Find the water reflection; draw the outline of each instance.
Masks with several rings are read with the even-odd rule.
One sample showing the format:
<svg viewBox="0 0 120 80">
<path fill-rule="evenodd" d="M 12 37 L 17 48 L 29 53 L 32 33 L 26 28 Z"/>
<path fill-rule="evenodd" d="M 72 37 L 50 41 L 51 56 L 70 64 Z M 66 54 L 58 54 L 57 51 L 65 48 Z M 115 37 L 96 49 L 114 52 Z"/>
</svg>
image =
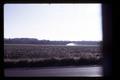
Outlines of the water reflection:
<svg viewBox="0 0 120 80">
<path fill-rule="evenodd" d="M 9 77 L 10 75 L 10 77 L 13 76 L 11 77 L 17 76 L 22 77 L 26 76 L 30 77 L 34 77 L 47 76 L 76 76 L 91 77 L 102 77 L 102 67 L 100 66 L 94 66 L 90 67 L 86 66 L 88 67 L 51 67 L 37 68 L 17 68 L 5 69 L 5 76 Z"/>
</svg>

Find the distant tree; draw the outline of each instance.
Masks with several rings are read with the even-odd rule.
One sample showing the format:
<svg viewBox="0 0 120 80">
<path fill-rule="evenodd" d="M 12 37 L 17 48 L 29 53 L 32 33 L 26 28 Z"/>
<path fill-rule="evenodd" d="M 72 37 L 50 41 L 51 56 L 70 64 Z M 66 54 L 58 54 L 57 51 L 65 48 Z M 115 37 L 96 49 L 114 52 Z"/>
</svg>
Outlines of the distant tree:
<svg viewBox="0 0 120 80">
<path fill-rule="evenodd" d="M 69 43 L 74 43 L 79 45 L 80 44 L 85 45 L 83 44 L 88 45 L 98 45 L 98 44 L 102 45 L 102 40 L 101 42 L 97 41 L 56 41 L 44 40 L 40 40 L 33 38 L 14 38 L 10 39 L 9 37 L 9 39 L 5 38 L 4 41 L 5 44 L 38 44 L 51 45 L 65 45 Z"/>
</svg>

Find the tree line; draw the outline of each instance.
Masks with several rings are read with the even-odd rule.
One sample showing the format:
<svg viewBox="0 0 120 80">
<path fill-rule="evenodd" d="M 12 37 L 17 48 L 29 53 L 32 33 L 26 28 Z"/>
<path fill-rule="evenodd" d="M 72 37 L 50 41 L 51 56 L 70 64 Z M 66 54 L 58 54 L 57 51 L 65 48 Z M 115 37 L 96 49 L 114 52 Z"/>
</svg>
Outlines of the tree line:
<svg viewBox="0 0 120 80">
<path fill-rule="evenodd" d="M 80 45 L 78 44 L 85 45 L 98 45 L 102 43 L 101 41 L 58 41 L 44 40 L 39 40 L 35 38 L 4 38 L 4 44 L 35 44 L 48 45 L 65 45 L 69 43 L 74 43 Z"/>
</svg>

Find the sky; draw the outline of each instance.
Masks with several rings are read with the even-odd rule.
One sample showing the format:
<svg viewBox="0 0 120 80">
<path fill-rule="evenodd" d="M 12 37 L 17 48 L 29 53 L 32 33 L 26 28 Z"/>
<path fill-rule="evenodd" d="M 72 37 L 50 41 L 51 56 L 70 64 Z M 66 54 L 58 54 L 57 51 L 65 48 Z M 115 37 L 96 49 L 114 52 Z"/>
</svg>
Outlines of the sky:
<svg viewBox="0 0 120 80">
<path fill-rule="evenodd" d="M 40 40 L 46 39 L 47 40 L 61 40 L 78 41 L 101 41 L 102 39 L 102 29 L 101 8 L 101 4 L 5 4 L 4 7 L 4 38 L 36 38 Z"/>
</svg>

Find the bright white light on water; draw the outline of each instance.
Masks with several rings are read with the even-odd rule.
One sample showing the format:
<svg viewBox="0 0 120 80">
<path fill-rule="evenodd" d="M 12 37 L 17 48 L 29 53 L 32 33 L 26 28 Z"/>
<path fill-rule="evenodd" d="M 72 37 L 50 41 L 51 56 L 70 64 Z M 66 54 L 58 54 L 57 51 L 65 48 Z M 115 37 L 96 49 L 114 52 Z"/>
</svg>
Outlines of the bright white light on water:
<svg viewBox="0 0 120 80">
<path fill-rule="evenodd" d="M 74 43 L 68 43 L 67 46 L 76 46 L 76 44 Z"/>
</svg>

